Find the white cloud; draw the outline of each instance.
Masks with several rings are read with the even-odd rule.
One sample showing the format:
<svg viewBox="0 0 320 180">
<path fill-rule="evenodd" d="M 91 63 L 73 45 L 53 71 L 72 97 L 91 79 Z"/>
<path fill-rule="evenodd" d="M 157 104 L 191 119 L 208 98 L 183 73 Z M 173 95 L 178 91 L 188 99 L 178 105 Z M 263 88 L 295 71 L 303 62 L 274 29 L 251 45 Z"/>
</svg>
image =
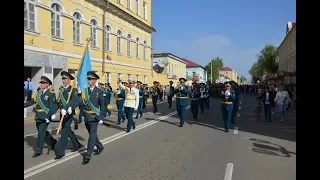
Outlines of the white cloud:
<svg viewBox="0 0 320 180">
<path fill-rule="evenodd" d="M 209 35 L 204 35 L 193 38 L 194 39 L 179 42 L 171 40 L 169 41 L 163 42 L 160 44 L 165 45 L 165 49 L 158 49 L 161 51 L 170 52 L 177 55 L 181 57 L 186 57 L 191 60 L 201 65 L 205 66 L 212 59 L 218 56 L 222 58 L 224 62 L 224 65 L 234 69 L 238 72 L 239 76 L 243 76 L 247 77 L 247 80 L 251 78 L 248 72 L 252 65 L 256 60 L 256 56 L 263 47 L 241 47 L 241 45 L 237 45 L 233 44 L 231 40 L 223 35 L 215 34 L 207 34 Z"/>
</svg>

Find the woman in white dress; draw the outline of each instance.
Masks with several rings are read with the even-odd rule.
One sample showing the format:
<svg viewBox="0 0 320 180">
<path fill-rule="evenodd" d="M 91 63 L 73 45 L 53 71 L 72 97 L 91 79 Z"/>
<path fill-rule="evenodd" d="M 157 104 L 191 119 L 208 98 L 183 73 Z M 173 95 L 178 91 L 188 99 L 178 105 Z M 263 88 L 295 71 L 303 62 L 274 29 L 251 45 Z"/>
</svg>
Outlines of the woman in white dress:
<svg viewBox="0 0 320 180">
<path fill-rule="evenodd" d="M 284 113 L 285 115 L 286 108 L 291 100 L 287 91 L 285 91 L 283 86 L 280 86 L 277 93 L 274 101 L 279 105 L 280 113 L 280 119 L 281 117 L 280 121 L 283 121 Z"/>
</svg>

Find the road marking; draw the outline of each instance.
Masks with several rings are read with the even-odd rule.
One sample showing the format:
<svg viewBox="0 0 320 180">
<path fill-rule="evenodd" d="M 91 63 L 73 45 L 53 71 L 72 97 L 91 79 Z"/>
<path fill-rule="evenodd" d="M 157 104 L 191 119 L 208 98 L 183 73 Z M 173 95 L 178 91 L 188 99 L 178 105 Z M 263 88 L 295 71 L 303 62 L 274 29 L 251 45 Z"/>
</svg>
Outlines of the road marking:
<svg viewBox="0 0 320 180">
<path fill-rule="evenodd" d="M 232 180 L 233 166 L 234 166 L 233 163 L 228 163 L 226 169 L 224 180 Z"/>
<path fill-rule="evenodd" d="M 285 128 L 292 129 L 296 129 L 296 127 L 282 126 L 257 126 L 259 127 L 272 128 L 284 128 L 287 129 Z"/>
<path fill-rule="evenodd" d="M 239 106 L 239 111 L 241 108 L 241 106 Z"/>
<path fill-rule="evenodd" d="M 240 113 L 237 113 L 237 117 L 240 117 Z"/>
<path fill-rule="evenodd" d="M 234 130 L 234 134 L 238 134 L 238 127 L 235 127 Z"/>
<path fill-rule="evenodd" d="M 69 160 L 78 156 L 81 155 L 79 152 L 68 152 L 62 159 L 58 160 L 50 160 L 40 164 L 24 170 L 24 179 L 25 179 L 41 172 L 47 169 L 52 167 Z M 154 124 L 162 120 L 169 118 L 169 117 L 174 115 L 178 113 L 175 111 L 160 117 L 155 120 L 142 124 L 136 127 L 137 128 L 129 133 L 123 132 L 122 132 L 101 140 L 101 143 L 104 145 L 114 141 L 118 139 L 145 128 Z M 191 107 L 189 106 L 185 109 L 189 109 Z"/>
</svg>

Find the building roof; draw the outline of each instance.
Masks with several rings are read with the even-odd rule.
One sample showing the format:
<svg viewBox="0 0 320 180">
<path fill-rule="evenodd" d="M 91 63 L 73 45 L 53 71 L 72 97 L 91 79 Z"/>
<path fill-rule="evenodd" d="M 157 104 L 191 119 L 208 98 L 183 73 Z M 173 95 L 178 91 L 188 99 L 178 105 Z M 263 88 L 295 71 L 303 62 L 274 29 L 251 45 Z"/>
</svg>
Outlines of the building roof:
<svg viewBox="0 0 320 180">
<path fill-rule="evenodd" d="M 221 70 L 219 71 L 232 71 L 234 70 L 228 67 L 223 67 L 219 69 Z"/>
<path fill-rule="evenodd" d="M 157 50 L 153 50 L 152 52 L 152 56 L 155 58 L 160 57 L 169 57 L 177 61 L 181 62 L 185 64 L 187 63 L 184 59 L 177 56 L 171 53 L 165 52 L 161 52 Z"/>
<path fill-rule="evenodd" d="M 202 66 L 188 59 L 184 58 L 182 58 L 183 60 L 187 62 L 186 67 L 201 67 L 204 68 Z"/>
</svg>

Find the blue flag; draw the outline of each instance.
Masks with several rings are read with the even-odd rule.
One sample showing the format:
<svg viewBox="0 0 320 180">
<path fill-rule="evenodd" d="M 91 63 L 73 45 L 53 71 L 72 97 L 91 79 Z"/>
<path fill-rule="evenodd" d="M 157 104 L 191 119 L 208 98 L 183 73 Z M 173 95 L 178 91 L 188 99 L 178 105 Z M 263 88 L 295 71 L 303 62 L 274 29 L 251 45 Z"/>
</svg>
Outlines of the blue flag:
<svg viewBox="0 0 320 180">
<path fill-rule="evenodd" d="M 92 71 L 91 61 L 88 47 L 86 47 L 84 57 L 83 55 L 82 63 L 79 70 L 77 77 L 77 85 L 79 90 L 82 90 L 88 87 L 87 73 L 88 71 Z"/>
</svg>

